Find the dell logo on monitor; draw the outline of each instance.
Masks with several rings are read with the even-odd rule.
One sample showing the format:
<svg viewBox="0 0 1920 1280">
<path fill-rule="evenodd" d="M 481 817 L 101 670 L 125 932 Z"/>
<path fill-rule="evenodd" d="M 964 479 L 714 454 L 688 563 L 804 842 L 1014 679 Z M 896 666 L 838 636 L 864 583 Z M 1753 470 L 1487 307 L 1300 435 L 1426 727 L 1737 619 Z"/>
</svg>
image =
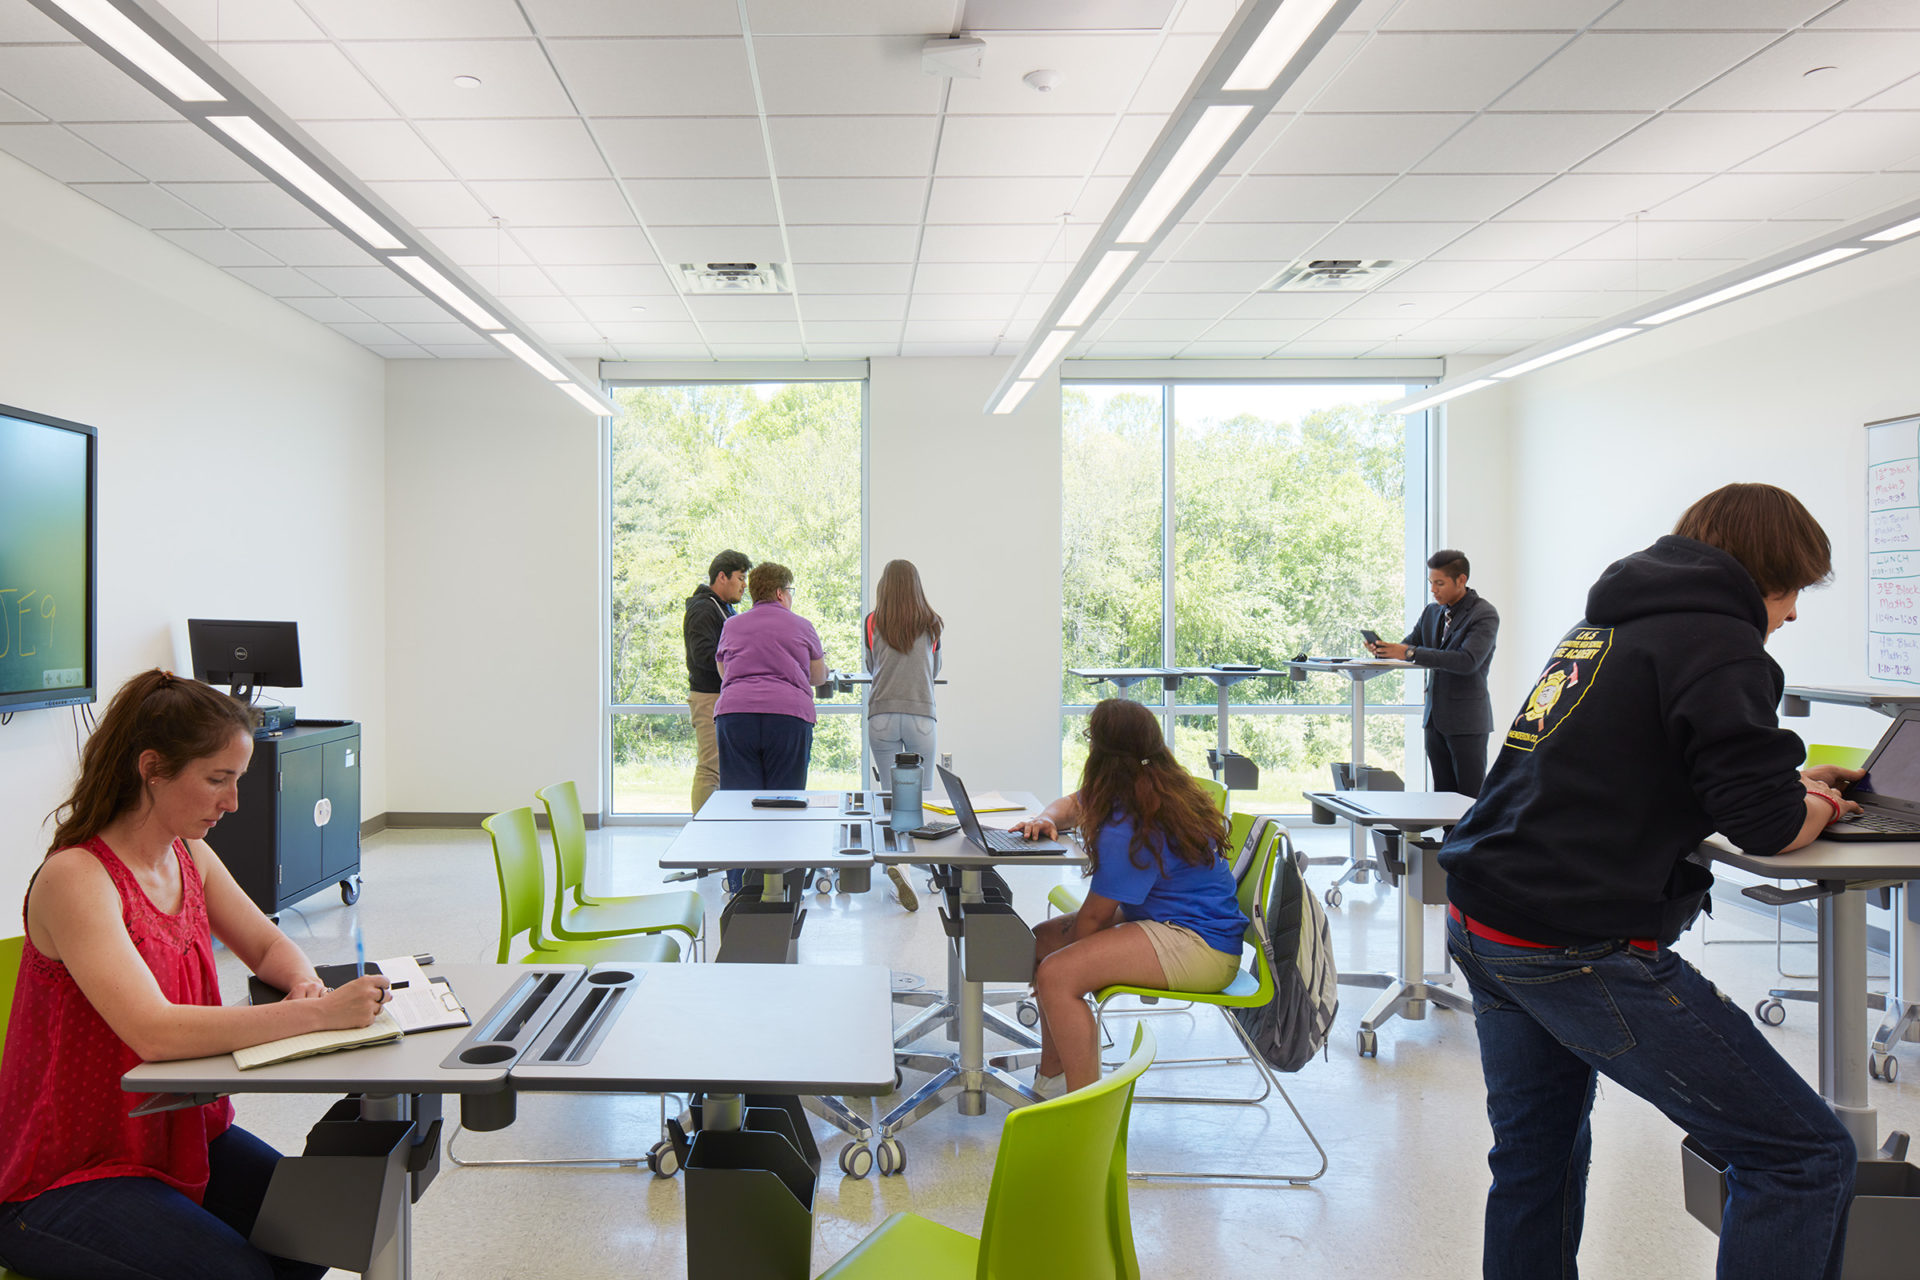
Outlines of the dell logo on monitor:
<svg viewBox="0 0 1920 1280">
<path fill-rule="evenodd" d="M 248 650 L 243 646 L 237 646 L 234 650 L 234 657 L 237 662 L 244 662 L 248 660 L 249 656 Z"/>
</svg>

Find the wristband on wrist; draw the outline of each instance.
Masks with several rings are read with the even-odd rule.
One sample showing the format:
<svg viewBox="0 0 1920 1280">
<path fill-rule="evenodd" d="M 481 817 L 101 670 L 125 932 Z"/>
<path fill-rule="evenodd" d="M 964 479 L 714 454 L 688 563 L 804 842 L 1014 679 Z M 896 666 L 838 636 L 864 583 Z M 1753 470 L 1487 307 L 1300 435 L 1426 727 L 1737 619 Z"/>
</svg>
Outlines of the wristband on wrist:
<svg viewBox="0 0 1920 1280">
<path fill-rule="evenodd" d="M 1832 809 L 1832 814 L 1827 823 L 1829 825 L 1841 819 L 1843 813 L 1840 803 L 1836 798 L 1820 792 L 1808 791 L 1807 796 L 1826 802 Z"/>
</svg>

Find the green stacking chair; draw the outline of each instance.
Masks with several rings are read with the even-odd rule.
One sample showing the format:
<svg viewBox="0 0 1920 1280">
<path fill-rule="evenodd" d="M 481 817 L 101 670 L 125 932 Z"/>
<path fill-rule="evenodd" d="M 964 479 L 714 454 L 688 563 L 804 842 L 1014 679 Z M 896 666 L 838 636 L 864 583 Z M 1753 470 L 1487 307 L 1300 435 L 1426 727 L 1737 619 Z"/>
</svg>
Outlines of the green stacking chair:
<svg viewBox="0 0 1920 1280">
<path fill-rule="evenodd" d="M 23 952 L 24 936 L 0 939 L 0 1054 L 3 1054 L 5 1033 L 9 1023 L 11 1007 Z M 24 1276 L 0 1266 L 0 1280 L 29 1280 Z"/>
<path fill-rule="evenodd" d="M 1225 812 L 1228 806 L 1227 799 L 1228 795 L 1227 788 L 1219 782 L 1213 779 L 1196 776 L 1196 781 L 1200 786 L 1212 799 L 1218 808 Z"/>
<path fill-rule="evenodd" d="M 546 809 L 554 852 L 556 882 L 551 921 L 552 936 L 559 941 L 584 941 L 667 932 L 685 936 L 681 949 L 689 953 L 702 936 L 706 908 L 700 893 L 688 890 L 613 897 L 592 897 L 586 893 L 584 883 L 586 855 L 585 826 L 575 782 L 567 781 L 541 788 L 535 793 Z"/>
<path fill-rule="evenodd" d="M 1139 1276 L 1129 1215 L 1126 1161 L 1129 1106 L 1136 1080 L 1154 1060 L 1155 1040 L 1144 1026 L 1137 1028 L 1132 1055 L 1119 1070 L 1086 1088 L 1012 1111 L 1005 1122 L 978 1239 L 911 1213 L 895 1213 L 820 1278 L 829 1280 L 1051 1280 L 1136 1280 Z"/>
<path fill-rule="evenodd" d="M 1285 848 L 1285 826 L 1274 822 L 1255 854 L 1250 869 L 1240 882 L 1237 902 L 1250 921 L 1242 941 L 1252 957 L 1250 967 L 1240 970 L 1226 989 L 1219 992 L 1186 992 L 1118 985 L 1103 989 L 1096 995 L 1096 1012 L 1104 1029 L 1108 1002 L 1127 994 L 1146 1000 L 1172 999 L 1217 1006 L 1245 1051 L 1244 1055 L 1161 1060 L 1160 1066 L 1253 1065 L 1263 1080 L 1260 1094 L 1248 1097 L 1219 1097 L 1200 1095 L 1138 1095 L 1137 1102 L 1263 1106 L 1268 1095 L 1277 1092 L 1318 1154 L 1320 1166 L 1311 1173 L 1189 1172 L 1134 1172 L 1131 1176 L 1142 1179 L 1189 1179 L 1303 1185 L 1321 1177 L 1328 1167 L 1327 1154 L 1275 1075 L 1246 1036 L 1231 1010 L 1237 1007 L 1257 1007 L 1272 1000 L 1275 979 L 1252 925 L 1253 903 L 1267 901 L 1270 883 Z"/>
<path fill-rule="evenodd" d="M 594 940 L 566 940 L 543 937 L 541 921 L 545 911 L 545 885 L 540 844 L 531 807 L 523 807 L 490 816 L 480 824 L 491 836 L 501 897 L 498 963 L 507 963 L 519 935 L 527 935 L 529 950 L 518 958 L 520 963 L 558 963 L 591 964 L 607 961 L 640 962 L 674 962 L 680 958 L 680 948 L 672 939 L 656 934 Z"/>
</svg>

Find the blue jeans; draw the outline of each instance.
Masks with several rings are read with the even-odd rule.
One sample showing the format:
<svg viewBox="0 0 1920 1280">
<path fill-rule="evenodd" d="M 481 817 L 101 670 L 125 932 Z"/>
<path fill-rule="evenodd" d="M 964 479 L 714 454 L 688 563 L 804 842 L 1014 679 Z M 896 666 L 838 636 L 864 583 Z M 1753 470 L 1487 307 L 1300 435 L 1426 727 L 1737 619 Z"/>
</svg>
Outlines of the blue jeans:
<svg viewBox="0 0 1920 1280">
<path fill-rule="evenodd" d="M 1650 1102 L 1730 1167 L 1717 1274 L 1724 1280 L 1838 1280 L 1858 1156 L 1850 1136 L 1821 1097 L 1772 1049 L 1745 1012 L 1733 1006 L 1698 971 L 1665 947 L 1653 953 L 1621 941 L 1547 950 L 1507 946 L 1473 935 L 1449 919 L 1449 951 L 1472 991 L 1494 1143 L 1488 1159 L 1494 1177 L 1486 1208 L 1483 1273 L 1487 1280 L 1575 1278 L 1591 1144 L 1590 1113 L 1599 1073 Z M 1646 1159 L 1677 1159 L 1672 1149 L 1647 1154 Z"/>
<path fill-rule="evenodd" d="M 923 782 L 934 777 L 937 723 L 935 717 L 893 713 L 879 713 L 868 716 L 868 736 L 874 763 L 880 774 L 879 786 L 882 791 L 890 791 L 892 769 L 896 755 L 907 751 L 920 757 Z"/>
<path fill-rule="evenodd" d="M 767 713 L 728 713 L 715 717 L 721 789 L 794 792 L 806 790 L 814 725 L 796 716 Z M 726 886 L 731 893 L 740 891 L 744 873 L 734 870 L 726 872 Z"/>
<path fill-rule="evenodd" d="M 209 1145 L 210 1179 L 201 1205 L 156 1179 L 131 1176 L 83 1182 L 51 1190 L 29 1200 L 0 1204 L 0 1263 L 35 1280 L 318 1280 L 328 1268 L 272 1257 L 247 1242 L 280 1153 L 235 1125 Z"/>
</svg>

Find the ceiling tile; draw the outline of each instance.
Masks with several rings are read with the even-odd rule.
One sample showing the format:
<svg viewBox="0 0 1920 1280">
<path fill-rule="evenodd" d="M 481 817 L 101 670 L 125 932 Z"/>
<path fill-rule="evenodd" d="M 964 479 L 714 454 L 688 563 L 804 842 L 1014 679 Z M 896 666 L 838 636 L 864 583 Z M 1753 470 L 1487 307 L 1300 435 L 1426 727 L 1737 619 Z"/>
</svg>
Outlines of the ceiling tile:
<svg viewBox="0 0 1920 1280">
<path fill-rule="evenodd" d="M 418 127 L 458 175 L 470 180 L 498 179 L 519 181 L 605 178 L 607 169 L 580 119 L 434 120 L 420 122 Z"/>
<path fill-rule="evenodd" d="M 915 294 L 980 292 L 1020 294 L 1033 289 L 1050 295 L 1063 284 L 1071 264 L 995 263 L 945 263 L 921 262 L 912 277 Z"/>
<path fill-rule="evenodd" d="M 364 297 L 350 304 L 343 299 L 334 300 L 344 306 L 351 306 L 363 313 L 363 317 L 384 323 L 422 323 L 445 322 L 450 314 L 436 301 L 422 296 L 385 298 Z M 322 314 L 315 317 L 325 319 Z"/>
<path fill-rule="evenodd" d="M 273 184 L 263 181 L 166 183 L 166 190 L 221 224 L 231 228 L 293 228 L 322 227 L 328 225 L 304 205 Z"/>
<path fill-rule="evenodd" d="M 1347 258 L 1424 259 L 1472 228 L 1471 222 L 1348 222 L 1330 232 L 1311 247 L 1312 257 Z"/>
<path fill-rule="evenodd" d="M 341 323 L 363 323 L 384 318 L 372 315 L 357 305 L 345 299 L 334 297 L 282 299 L 285 304 L 317 321 L 328 324 Z"/>
<path fill-rule="evenodd" d="M 1815 171 L 1874 171 L 1883 169 L 1920 167 L 1920 111 L 1855 111 L 1831 117 L 1748 161 L 1740 167 L 1751 172 Z"/>
<path fill-rule="evenodd" d="M 1032 223 L 1051 222 L 1068 215 L 1081 186 L 1081 179 L 1071 177 L 1031 178 L 935 177 L 927 210 L 928 223 Z"/>
<path fill-rule="evenodd" d="M 798 302 L 811 330 L 815 322 L 882 322 L 895 324 L 904 319 L 907 299 L 898 295 L 824 294 L 803 293 Z"/>
<path fill-rule="evenodd" d="M 451 345 L 435 345 L 422 348 L 431 356 L 438 359 L 508 359 L 494 345 L 482 342 L 469 344 Z M 531 370 L 525 370 L 521 376 L 534 377 Z"/>
<path fill-rule="evenodd" d="M 1499 101 L 1502 110 L 1617 111 L 1657 111 L 1667 108 L 1765 46 L 1770 37 L 1752 32 L 1665 32 L 1657 34 L 1594 32 L 1580 37 Z"/>
<path fill-rule="evenodd" d="M 792 341 L 781 343 L 759 342 L 729 343 L 714 342 L 711 347 L 713 358 L 720 361 L 735 360 L 796 360 L 804 358 L 804 350 L 799 341 L 796 333 Z"/>
<path fill-rule="evenodd" d="M 1397 292 L 1479 292 L 1498 287 L 1521 271 L 1528 264 L 1517 261 L 1430 261 L 1415 264 L 1392 277 L 1379 287 Z"/>
<path fill-rule="evenodd" d="M 78 44 L 53 46 L 0 46 L 0 84 L 11 97 L 56 121 L 179 121 L 177 112 L 90 47 Z"/>
<path fill-rule="evenodd" d="M 927 262 L 971 262 L 1040 261 L 1050 257 L 1068 257 L 1072 251 L 1061 241 L 1061 228 L 1055 225 L 1019 226 L 986 226 L 943 225 L 926 227 L 921 241 L 920 260 Z"/>
<path fill-rule="evenodd" d="M 1623 223 L 1566 250 L 1564 255 L 1571 258 L 1640 261 L 1684 258 L 1714 252 L 1716 246 L 1730 237 L 1744 235 L 1769 224 L 1747 219 L 1671 221 L 1646 218 Z M 1794 238 L 1809 233 L 1793 231 Z M 1719 250 L 1719 256 L 1737 256 Z"/>
<path fill-rule="evenodd" d="M 611 341 L 610 337 L 601 334 L 595 325 L 576 320 L 568 322 L 534 322 L 533 326 L 536 336 L 550 343 L 559 344 L 564 348 L 567 344 L 595 344 Z"/>
<path fill-rule="evenodd" d="M 1217 320 L 1230 314 L 1248 298 L 1244 292 L 1220 292 L 1216 293 L 1129 293 L 1106 313 L 1109 318 Z"/>
<path fill-rule="evenodd" d="M 1840 184 L 1783 210 L 1783 216 L 1793 219 L 1812 218 L 1852 221 L 1881 214 L 1920 198 L 1920 171 L 1863 175 L 1842 180 Z"/>
<path fill-rule="evenodd" d="M 1181 38 L 1179 54 L 1157 67 L 1152 66 L 1158 33 L 1006 33 L 993 37 L 979 79 L 954 79 L 947 109 L 952 114 L 1065 114 L 1110 115 L 1126 110 L 1169 111 L 1178 103 L 1206 55 L 1203 48 L 1197 61 L 1190 55 L 1194 45 L 1210 46 L 1211 41 Z M 1061 81 L 1053 91 L 1041 95 L 1023 82 L 1024 75 L 1041 68 L 1058 71 Z M 1151 102 L 1133 102 L 1135 92 L 1151 66 L 1159 91 L 1148 95 Z"/>
<path fill-rule="evenodd" d="M 805 325 L 807 339 L 810 347 L 815 343 L 859 343 L 889 345 L 898 341 L 901 330 L 900 321 L 815 321 L 810 314 Z"/>
<path fill-rule="evenodd" d="M 1429 256 L 1445 260 L 1490 260 L 1535 261 L 1556 256 L 1610 228 L 1611 223 L 1600 221 L 1568 222 L 1534 222 L 1501 220 L 1485 223 Z"/>
<path fill-rule="evenodd" d="M 1161 115 L 1130 115 L 1120 118 L 1095 167 L 1098 174 L 1131 177 L 1141 166 L 1166 126 L 1166 118 Z"/>
<path fill-rule="evenodd" d="M 1143 269 L 1139 279 L 1141 292 L 1190 293 L 1248 293 L 1261 287 L 1274 278 L 1282 266 L 1291 259 L 1292 254 L 1270 261 L 1260 255 L 1253 255 L 1246 259 L 1211 261 L 1173 261 Z"/>
<path fill-rule="evenodd" d="M 1816 27 L 1911 29 L 1917 25 L 1910 0 L 1843 0 L 1829 8 L 1825 3 L 1814 6 L 1827 10 L 1811 24 Z"/>
<path fill-rule="evenodd" d="M 218 267 L 268 267 L 281 265 L 282 259 L 226 230 L 161 230 L 159 235 L 191 253 Z"/>
<path fill-rule="evenodd" d="M 1452 34 L 1400 32 L 1377 34 L 1312 104 L 1318 111 L 1477 111 L 1487 107 L 1565 42 L 1560 35 L 1490 33 Z"/>
<path fill-rule="evenodd" d="M 927 178 L 816 179 L 783 177 L 779 184 L 781 207 L 789 226 L 813 224 L 882 223 L 919 224 L 928 189 Z"/>
<path fill-rule="evenodd" d="M 981 116 L 948 118 L 941 136 L 937 173 L 943 176 L 1057 176 L 1061 174 L 1083 174 L 1092 170 L 1114 126 L 1110 117 Z"/>
<path fill-rule="evenodd" d="M 116 181 L 137 180 L 143 176 L 115 160 L 60 124 L 0 124 L 0 148 L 60 182 Z"/>
<path fill-rule="evenodd" d="M 915 321 L 960 320 L 992 320 L 997 322 L 1006 319 L 1021 301 L 1019 294 L 916 293 L 911 300 L 907 319 Z"/>
<path fill-rule="evenodd" d="M 1162 114 L 1170 114 L 1182 101 L 1213 51 L 1219 36 L 1217 32 L 1168 35 L 1134 97 L 1124 105 L 1128 111 Z"/>
<path fill-rule="evenodd" d="M 1503 215 L 1514 220 L 1617 220 L 1648 211 L 1701 181 L 1699 174 L 1599 174 L 1575 173 L 1556 178 L 1515 204 Z"/>
<path fill-rule="evenodd" d="M 526 299 L 522 301 L 535 304 L 569 303 L 575 307 L 581 317 L 601 325 L 603 332 L 610 332 L 610 327 L 619 324 L 655 325 L 687 323 L 689 315 L 683 298 L 676 294 L 652 295 L 581 296 L 568 299 Z M 515 302 L 515 312 L 520 313 L 522 302 Z"/>
<path fill-rule="evenodd" d="M 1650 216 L 1662 220 L 1764 219 L 1781 216 L 1797 205 L 1845 184 L 1849 180 L 1841 175 L 1738 173 L 1711 177 L 1679 195 L 1652 207 Z"/>
<path fill-rule="evenodd" d="M 676 292 L 666 271 L 658 266 L 628 265 L 591 267 L 559 266 L 547 268 L 543 274 L 564 293 L 571 295 L 603 295 L 611 293 L 650 294 L 671 294 Z M 550 290 L 530 290 L 530 292 L 550 292 Z"/>
<path fill-rule="evenodd" d="M 225 43 L 219 51 L 279 110 L 303 122 L 343 119 L 386 120 L 397 116 L 394 107 L 338 46 L 321 41 L 297 42 Z"/>
<path fill-rule="evenodd" d="M 505 266 L 495 271 L 485 271 L 477 273 L 484 277 L 483 282 L 492 286 L 492 291 L 497 297 L 552 296 L 561 292 L 560 286 L 555 282 L 554 274 L 572 272 L 575 268 L 561 268 L 551 269 L 529 266 L 523 267 Z M 654 270 L 650 268 L 629 267 L 609 270 L 609 274 Z M 660 276 L 661 291 L 667 291 L 664 276 Z M 620 288 L 618 284 L 608 282 L 606 289 Z M 582 291 L 603 292 L 592 288 L 589 283 Z"/>
<path fill-rule="evenodd" d="M 1689 0 L 1677 6 L 1668 0 L 1621 0 L 1596 25 L 1602 28 L 1655 29 L 1672 28 L 1695 30 L 1727 29 L 1742 30 L 1785 30 L 1799 25 L 1833 4 L 1833 0 Z"/>
<path fill-rule="evenodd" d="M 152 183 L 76 183 L 73 188 L 140 225 L 153 229 L 180 228 L 209 228 L 218 224 Z"/>
<path fill-rule="evenodd" d="M 330 328 L 353 341 L 364 344 L 401 345 L 405 343 L 404 337 L 381 323 L 361 322 L 331 323 Z"/>
<path fill-rule="evenodd" d="M 406 40 L 467 39 L 525 36 L 529 30 L 515 0 L 408 0 L 400 5 L 387 0 L 300 0 L 309 14 L 334 38 L 342 40 Z"/>
<path fill-rule="evenodd" d="M 745 118 L 689 119 L 601 119 L 593 125 L 617 174 L 624 178 L 766 177 L 766 151 L 757 120 Z"/>
<path fill-rule="evenodd" d="M 993 343 L 1001 337 L 1002 324 L 996 321 L 909 321 L 905 323 L 902 343 Z"/>
<path fill-rule="evenodd" d="M 540 228 L 515 227 L 514 238 L 536 263 L 552 266 L 590 266 L 598 264 L 644 265 L 656 262 L 655 252 L 644 232 L 637 226 L 623 227 Z M 672 253 L 663 243 L 661 253 Z"/>
<path fill-rule="evenodd" d="M 691 323 L 646 323 L 625 322 L 601 324 L 600 328 L 606 338 L 615 344 L 668 342 L 688 343 L 701 341 L 699 329 Z"/>
<path fill-rule="evenodd" d="M 771 115 L 932 115 L 940 110 L 942 79 L 922 71 L 921 50 L 925 36 L 755 36 L 754 55 L 767 112 Z M 949 113 L 968 110 L 958 105 L 961 85 L 979 82 L 955 80 Z M 993 62 L 1001 55 L 1000 41 L 995 40 Z"/>
<path fill-rule="evenodd" d="M 1334 228 L 1329 223 L 1208 223 L 1195 228 L 1183 238 L 1170 237 L 1164 245 L 1170 249 L 1169 258 L 1179 262 L 1215 261 L 1241 263 L 1264 260 L 1283 263 L 1305 254 Z"/>
<path fill-rule="evenodd" d="M 194 125 L 181 121 L 170 122 L 77 124 L 71 127 L 75 133 L 153 181 L 239 181 L 259 178 L 258 172 Z"/>
<path fill-rule="evenodd" d="M 1293 222 L 1338 222 L 1352 216 L 1387 187 L 1390 179 L 1381 175 L 1245 175 L 1217 178 L 1195 207 L 1208 219 L 1224 222 L 1282 221 Z"/>
<path fill-rule="evenodd" d="M 303 124 L 310 133 L 345 169 L 363 182 L 413 182 L 452 178 L 452 173 L 410 123 L 399 121 L 314 121 Z"/>
<path fill-rule="evenodd" d="M 0 42 L 13 43 L 79 43 L 62 25 L 28 5 L 0 5 Z"/>
<path fill-rule="evenodd" d="M 952 30 L 955 19 L 954 0 L 891 0 L 881 5 L 870 0 L 747 0 L 750 28 L 757 35 L 821 33 L 921 35 Z"/>
<path fill-rule="evenodd" d="M 1192 343 L 1181 351 L 1180 358 L 1198 363 L 1213 359 L 1262 359 L 1273 353 L 1281 343 L 1277 341 L 1209 341 Z"/>
<path fill-rule="evenodd" d="M 932 117 L 880 116 L 858 117 L 807 117 L 777 117 L 768 122 L 775 168 L 782 177 L 899 177 L 925 174 L 931 170 L 936 122 Z"/>
<path fill-rule="evenodd" d="M 1555 318 L 1578 319 L 1601 316 L 1619 304 L 1608 294 L 1588 292 L 1546 292 L 1503 289 L 1482 295 L 1455 308 L 1451 315 L 1455 318 Z"/>
<path fill-rule="evenodd" d="M 1909 78 L 1920 64 L 1920 31 L 1892 32 L 1799 31 L 1784 38 L 1686 100 L 1687 109 L 1736 110 L 1842 109 Z M 1833 66 L 1835 70 L 1809 76 L 1805 72 L 1820 66 Z"/>
<path fill-rule="evenodd" d="M 636 4 L 629 0 L 523 0 L 526 11 L 541 34 L 552 37 L 591 37 L 695 35 L 738 35 L 740 30 L 736 0 L 676 0 L 670 4 Z"/>
<path fill-rule="evenodd" d="M 231 275 L 274 297 L 281 298 L 330 296 L 334 291 L 327 288 L 296 269 L 285 267 L 234 267 L 226 269 Z"/>
<path fill-rule="evenodd" d="M 1349 318 L 1379 318 L 1396 320 L 1403 324 L 1410 324 L 1442 315 L 1475 295 L 1466 292 L 1444 293 L 1423 292 L 1417 293 L 1387 293 L 1377 289 L 1373 292 L 1352 296 L 1349 304 L 1338 313 Z"/>
<path fill-rule="evenodd" d="M 245 232 L 242 238 L 270 254 L 281 263 L 296 267 L 321 266 L 378 266 L 376 260 L 341 233 L 331 229 L 256 229 Z"/>
<path fill-rule="evenodd" d="M 46 117 L 7 94 L 0 92 L 0 123 L 42 123 Z"/>
<path fill-rule="evenodd" d="M 744 43 L 737 39 L 620 39 L 603 37 L 585 40 L 553 40 L 547 45 L 578 110 L 588 116 L 752 116 L 757 111 Z M 754 49 L 764 78 L 767 58 L 758 40 Z"/>
<path fill-rule="evenodd" d="M 1579 166 L 1583 172 L 1714 172 L 1735 166 L 1815 124 L 1822 116 L 1809 112 L 1713 112 L 1671 111 L 1655 117 Z"/>
<path fill-rule="evenodd" d="M 301 273 L 332 292 L 347 297 L 414 296 L 418 293 L 411 284 L 394 270 L 380 266 L 313 266 L 300 268 Z"/>
<path fill-rule="evenodd" d="M 1472 117 L 1464 114 L 1365 113 L 1361 114 L 1308 114 L 1268 118 L 1226 166 L 1226 171 L 1268 174 L 1315 174 L 1376 173 L 1392 176 L 1412 167 Z"/>
<path fill-rule="evenodd" d="M 663 360 L 712 359 L 712 349 L 704 344 L 684 343 L 651 342 L 642 344 L 624 345 L 617 348 L 618 358 L 631 361 Z"/>
<path fill-rule="evenodd" d="M 586 318 L 572 300 L 561 297 L 547 298 L 527 298 L 516 301 L 512 309 L 514 318 L 523 322 L 544 324 L 561 323 L 580 323 Z M 640 314 L 629 311 L 622 318 L 638 319 Z"/>
<path fill-rule="evenodd" d="M 1608 11 L 1614 0 L 1532 0 L 1518 9 L 1508 0 L 1406 0 L 1392 7 L 1391 14 L 1381 25 L 1386 30 L 1473 31 L 1520 29 L 1543 31 L 1573 31 L 1583 28 L 1597 16 Z"/>
<path fill-rule="evenodd" d="M 798 342 L 800 337 L 797 324 L 793 322 L 703 322 L 702 330 L 708 341 L 718 346 L 728 344 Z"/>
<path fill-rule="evenodd" d="M 1638 113 L 1496 113 L 1480 115 L 1415 166 L 1424 173 L 1557 173 L 1573 167 L 1648 117 Z"/>
<path fill-rule="evenodd" d="M 662 260 L 670 264 L 685 262 L 777 262 L 786 260 L 786 252 L 777 227 L 655 227 L 651 231 Z"/>
<path fill-rule="evenodd" d="M 1541 175 L 1487 174 L 1465 175 L 1439 174 L 1417 174 L 1404 177 L 1360 211 L 1359 216 L 1369 221 L 1485 221 L 1541 186 Z"/>
<path fill-rule="evenodd" d="M 913 278 L 913 267 L 907 263 L 814 262 L 804 259 L 790 267 L 795 287 L 809 293 L 854 294 L 904 296 Z"/>
<path fill-rule="evenodd" d="M 704 326 L 711 323 L 796 323 L 799 315 L 795 299 L 791 296 L 757 295 L 707 297 L 689 296 L 686 301 L 691 315 Z"/>
<path fill-rule="evenodd" d="M 772 183 L 765 179 L 706 179 L 682 180 L 654 179 L 629 181 L 628 188 L 647 223 L 671 225 L 772 225 L 777 223 Z M 783 200 L 786 195 L 786 184 L 782 184 Z"/>
<path fill-rule="evenodd" d="M 788 228 L 788 240 L 797 263 L 850 263 L 863 261 L 905 263 L 913 262 L 920 232 L 916 226 L 796 226 Z"/>
<path fill-rule="evenodd" d="M 434 358 L 430 352 L 410 344 L 396 344 L 362 344 L 367 350 L 386 359 L 427 359 Z"/>
<path fill-rule="evenodd" d="M 635 219 L 616 182 L 610 179 L 517 182 L 485 181 L 471 183 L 472 193 L 484 206 L 512 226 L 561 227 L 585 226 L 634 227 Z"/>
<path fill-rule="evenodd" d="M 1868 99 L 1862 106 L 1873 109 L 1909 110 L 1920 109 L 1920 76 L 1916 76 Z"/>
<path fill-rule="evenodd" d="M 244 4 L 235 4 L 221 0 L 163 0 L 164 7 L 205 41 L 224 52 L 232 42 L 255 41 L 318 40 L 324 35 L 295 0 L 249 0 Z"/>
<path fill-rule="evenodd" d="M 374 193 L 388 203 L 407 221 L 416 227 L 429 228 L 458 227 L 472 228 L 490 224 L 490 214 L 473 196 L 465 185 L 455 182 L 373 182 L 369 184 Z"/>
</svg>

